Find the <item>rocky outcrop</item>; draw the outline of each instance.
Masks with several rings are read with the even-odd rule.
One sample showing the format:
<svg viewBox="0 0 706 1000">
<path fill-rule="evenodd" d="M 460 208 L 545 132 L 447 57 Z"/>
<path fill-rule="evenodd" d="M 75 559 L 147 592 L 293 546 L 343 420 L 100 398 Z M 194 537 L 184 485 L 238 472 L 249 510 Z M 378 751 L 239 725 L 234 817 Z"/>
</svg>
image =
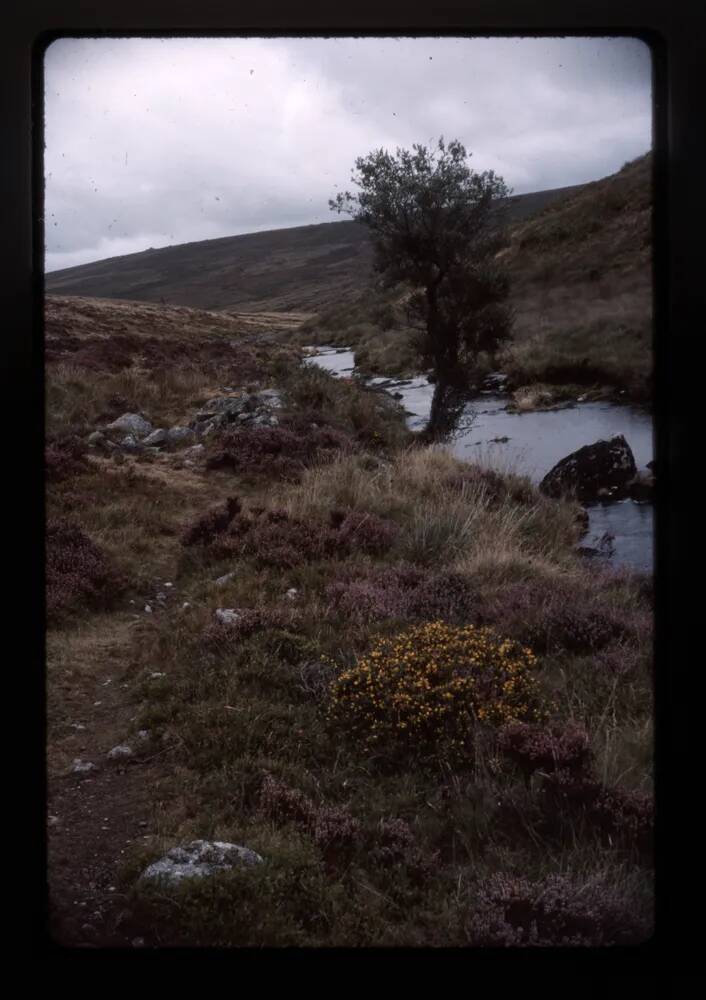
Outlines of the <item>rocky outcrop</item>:
<svg viewBox="0 0 706 1000">
<path fill-rule="evenodd" d="M 556 497 L 571 495 L 582 501 L 623 498 L 628 495 L 630 482 L 635 478 L 637 471 L 633 454 L 624 436 L 618 435 L 607 441 L 599 441 L 581 448 L 564 458 L 553 467 L 540 484 L 540 490 L 548 496 Z"/>
<path fill-rule="evenodd" d="M 206 436 L 229 425 L 275 426 L 279 420 L 273 411 L 282 407 L 282 400 L 279 391 L 275 389 L 266 389 L 253 393 L 235 393 L 211 399 L 201 407 L 191 422 L 191 426 L 199 435 Z"/>
<path fill-rule="evenodd" d="M 231 426 L 276 426 L 279 421 L 275 411 L 279 410 L 283 404 L 281 393 L 276 389 L 270 388 L 251 393 L 223 388 L 224 395 L 212 398 L 200 408 L 188 426 L 176 425 L 170 428 L 156 428 L 140 413 L 125 413 L 101 430 L 95 431 L 88 436 L 87 443 L 94 449 L 106 451 L 117 449 L 131 453 L 156 452 L 163 448 L 174 449 L 187 447 L 190 455 L 195 456 L 204 446 L 196 441 L 198 437 L 204 438 L 215 432 Z"/>
<path fill-rule="evenodd" d="M 185 879 L 206 877 L 239 866 L 253 866 L 263 862 L 263 857 L 246 847 L 230 843 L 196 840 L 184 846 L 172 848 L 164 857 L 148 866 L 141 876 L 141 880 L 157 880 L 165 886 L 177 886 Z"/>
</svg>

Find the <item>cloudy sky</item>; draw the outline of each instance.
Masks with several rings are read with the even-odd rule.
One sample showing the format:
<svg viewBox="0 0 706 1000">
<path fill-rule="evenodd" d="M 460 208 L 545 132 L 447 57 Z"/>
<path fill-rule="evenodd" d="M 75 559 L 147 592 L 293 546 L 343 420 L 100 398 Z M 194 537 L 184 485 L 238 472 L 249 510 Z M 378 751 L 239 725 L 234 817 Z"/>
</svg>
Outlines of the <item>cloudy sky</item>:
<svg viewBox="0 0 706 1000">
<path fill-rule="evenodd" d="M 475 170 L 494 169 L 517 194 L 589 181 L 608 175 L 651 146 L 651 58 L 648 48 L 637 39 L 431 38 L 65 39 L 52 42 L 45 55 L 45 234 L 47 271 L 147 249 L 235 234 L 335 220 L 327 199 L 349 186 L 354 159 L 372 150 L 459 138 L 471 153 Z"/>
</svg>

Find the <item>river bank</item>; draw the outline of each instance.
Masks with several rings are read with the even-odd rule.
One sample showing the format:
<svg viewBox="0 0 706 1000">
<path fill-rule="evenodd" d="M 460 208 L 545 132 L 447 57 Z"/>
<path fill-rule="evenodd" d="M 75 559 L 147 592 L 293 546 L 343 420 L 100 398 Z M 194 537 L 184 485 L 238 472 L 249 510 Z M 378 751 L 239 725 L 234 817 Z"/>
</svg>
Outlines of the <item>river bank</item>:
<svg viewBox="0 0 706 1000">
<path fill-rule="evenodd" d="M 527 476 L 536 484 L 562 458 L 586 444 L 618 434 L 624 434 L 633 451 L 638 470 L 643 471 L 654 458 L 652 420 L 645 410 L 609 400 L 591 400 L 583 398 L 558 406 L 529 410 L 514 408 L 512 395 L 502 390 L 507 380 L 497 374 L 488 377 L 479 392 L 470 398 L 462 419 L 463 427 L 450 444 L 453 453 L 466 461 L 478 462 L 500 471 L 510 471 Z M 603 557 L 617 565 L 625 565 L 641 571 L 651 571 L 654 557 L 654 524 L 652 503 L 629 500 L 585 504 L 590 524 L 581 546 L 603 552 Z M 424 375 L 405 379 L 382 376 L 361 379 L 365 385 L 389 393 L 405 408 L 409 429 L 419 431 L 428 418 L 435 386 Z M 352 378 L 356 372 L 354 352 L 341 346 L 310 348 L 306 363 L 316 365 L 339 377 Z"/>
</svg>

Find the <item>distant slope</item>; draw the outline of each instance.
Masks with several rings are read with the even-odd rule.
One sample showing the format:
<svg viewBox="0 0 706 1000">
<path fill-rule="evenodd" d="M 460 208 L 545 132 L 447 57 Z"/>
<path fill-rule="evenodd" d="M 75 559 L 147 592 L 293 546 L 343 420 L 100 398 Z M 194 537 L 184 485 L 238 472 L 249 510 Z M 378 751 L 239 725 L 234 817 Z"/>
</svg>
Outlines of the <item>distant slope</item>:
<svg viewBox="0 0 706 1000">
<path fill-rule="evenodd" d="M 315 311 L 357 294 L 368 281 L 373 257 L 366 229 L 350 220 L 208 240 L 131 254 L 49 273 L 45 281 L 47 293 L 154 302 L 211 310 L 258 311 Z M 507 203 L 509 220 L 517 223 L 579 188 L 575 186 L 511 197 Z"/>
</svg>

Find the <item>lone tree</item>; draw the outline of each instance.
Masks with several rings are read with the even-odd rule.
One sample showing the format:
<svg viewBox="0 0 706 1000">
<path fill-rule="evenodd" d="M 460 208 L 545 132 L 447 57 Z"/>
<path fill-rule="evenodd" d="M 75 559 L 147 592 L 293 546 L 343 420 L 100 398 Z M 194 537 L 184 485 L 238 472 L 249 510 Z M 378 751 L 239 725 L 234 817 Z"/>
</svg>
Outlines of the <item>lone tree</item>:
<svg viewBox="0 0 706 1000">
<path fill-rule="evenodd" d="M 492 353 L 510 334 L 512 318 L 506 303 L 509 282 L 494 257 L 503 244 L 502 221 L 497 202 L 510 194 L 503 180 L 492 171 L 474 172 L 467 164 L 470 155 L 457 139 L 446 144 L 441 137 L 434 148 L 416 144 L 409 150 L 397 149 L 394 156 L 382 148 L 356 160 L 352 180 L 360 189 L 358 193 L 343 192 L 328 202 L 332 210 L 347 214 L 370 229 L 375 253 L 375 267 L 389 286 L 403 281 L 413 289 L 408 305 L 422 332 L 418 346 L 424 363 L 433 368 L 439 390 L 436 403 L 469 385 L 481 351 Z M 433 408 L 429 431 L 436 422 Z"/>
</svg>

